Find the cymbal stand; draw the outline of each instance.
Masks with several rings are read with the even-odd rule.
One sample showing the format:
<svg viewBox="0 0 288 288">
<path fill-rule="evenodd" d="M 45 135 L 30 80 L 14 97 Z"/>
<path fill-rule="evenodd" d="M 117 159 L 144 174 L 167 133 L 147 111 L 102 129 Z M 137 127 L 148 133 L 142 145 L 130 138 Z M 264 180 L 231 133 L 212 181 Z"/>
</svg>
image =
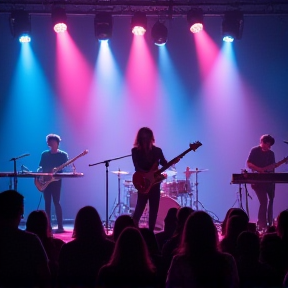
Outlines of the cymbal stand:
<svg viewBox="0 0 288 288">
<path fill-rule="evenodd" d="M 93 164 L 89 164 L 89 167 L 101 164 L 105 164 L 106 170 L 106 203 L 105 224 L 107 233 L 108 235 L 108 224 L 109 220 L 108 213 L 108 179 L 109 163 L 112 161 L 132 156 L 131 154 L 129 155 L 128 155 L 111 159 L 102 161 L 102 162 L 95 163 Z"/>
<path fill-rule="evenodd" d="M 129 209 L 129 208 L 125 203 L 121 202 L 121 197 L 120 180 L 120 174 L 121 176 L 120 171 L 121 171 L 119 167 L 118 171 L 120 172 L 117 173 L 118 181 L 118 202 L 113 209 L 112 213 L 110 215 L 109 220 L 115 212 L 118 207 L 118 216 L 120 216 L 122 211 L 124 210 L 121 211 L 122 206 L 123 207 L 127 209 Z"/>
<path fill-rule="evenodd" d="M 199 205 L 198 194 L 198 183 L 199 185 L 198 180 L 198 168 L 196 168 L 195 182 L 194 186 L 195 184 L 195 199 L 196 197 L 194 204 L 197 212 L 199 210 L 198 203 Z"/>
</svg>

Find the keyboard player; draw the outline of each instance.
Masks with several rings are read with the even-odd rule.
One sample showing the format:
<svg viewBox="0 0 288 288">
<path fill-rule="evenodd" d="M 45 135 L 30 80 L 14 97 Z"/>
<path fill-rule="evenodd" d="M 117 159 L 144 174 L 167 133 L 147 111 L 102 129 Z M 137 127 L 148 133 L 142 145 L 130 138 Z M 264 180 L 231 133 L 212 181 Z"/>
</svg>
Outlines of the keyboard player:
<svg viewBox="0 0 288 288">
<path fill-rule="evenodd" d="M 274 172 L 275 164 L 275 155 L 271 148 L 275 144 L 275 140 L 270 134 L 266 134 L 261 136 L 259 145 L 252 148 L 249 154 L 247 161 L 247 166 L 254 172 L 262 173 L 269 172 Z M 265 229 L 273 224 L 273 204 L 275 193 L 275 183 L 256 183 L 251 185 L 252 189 L 254 190 L 259 200 L 258 221 L 257 223 L 259 230 Z"/>
</svg>

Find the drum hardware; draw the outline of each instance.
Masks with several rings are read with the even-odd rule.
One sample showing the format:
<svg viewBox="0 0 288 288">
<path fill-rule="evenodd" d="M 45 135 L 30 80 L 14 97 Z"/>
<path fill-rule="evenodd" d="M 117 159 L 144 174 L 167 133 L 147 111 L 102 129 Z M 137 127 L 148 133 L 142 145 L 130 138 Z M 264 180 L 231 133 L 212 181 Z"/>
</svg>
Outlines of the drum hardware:
<svg viewBox="0 0 288 288">
<path fill-rule="evenodd" d="M 116 171 L 110 171 L 111 173 L 119 175 L 118 174 L 126 175 L 130 174 L 130 173 L 126 171 L 121 171 L 120 169 Z"/>
<path fill-rule="evenodd" d="M 111 171 L 111 173 L 116 174 L 117 174 L 118 182 L 118 201 L 116 205 L 114 207 L 110 215 L 109 220 L 113 214 L 115 218 L 116 218 L 122 214 L 123 214 L 125 209 L 128 210 L 128 206 L 125 203 L 121 202 L 121 194 L 120 181 L 121 175 L 126 175 L 130 173 L 123 171 L 122 172 L 119 168 L 118 173 L 114 173 L 118 171 Z M 117 210 L 118 207 L 118 214 L 116 217 L 115 213 Z"/>
<path fill-rule="evenodd" d="M 196 168 L 191 170 L 188 166 L 185 171 L 182 173 L 185 173 L 186 177 L 186 182 L 189 179 L 192 174 L 195 174 L 195 184 L 194 182 L 195 190 L 195 200 L 193 204 L 195 206 L 195 210 L 198 211 L 199 209 L 198 204 L 201 204 L 202 208 L 204 206 L 200 202 L 198 198 L 198 184 L 199 186 L 198 177 L 198 173 L 203 172 L 205 172 L 209 170 L 207 169 L 200 169 Z M 191 207 L 192 209 L 192 204 Z"/>
<path fill-rule="evenodd" d="M 129 154 L 131 155 L 127 155 L 119 157 L 112 159 L 110 159 L 99 162 L 93 164 L 89 164 L 89 167 L 101 164 L 105 164 L 105 168 L 106 190 L 106 206 L 105 221 L 105 225 L 107 230 L 107 234 L 109 232 L 108 229 L 108 223 L 109 225 L 108 216 L 108 182 L 109 184 L 108 176 L 109 164 L 112 160 L 113 161 L 121 159 L 128 157 L 130 157 L 133 155 Z"/>
</svg>

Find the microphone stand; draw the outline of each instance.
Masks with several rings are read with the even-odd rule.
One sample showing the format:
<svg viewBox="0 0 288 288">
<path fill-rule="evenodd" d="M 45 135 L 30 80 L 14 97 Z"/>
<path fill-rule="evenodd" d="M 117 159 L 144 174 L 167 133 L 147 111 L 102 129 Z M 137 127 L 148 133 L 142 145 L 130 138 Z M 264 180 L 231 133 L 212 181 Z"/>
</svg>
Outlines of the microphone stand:
<svg viewBox="0 0 288 288">
<path fill-rule="evenodd" d="M 12 158 L 8 161 L 13 161 L 13 166 L 14 180 L 13 184 L 14 184 L 13 188 L 16 192 L 17 190 L 18 182 L 17 175 L 16 164 L 16 160 L 17 160 L 24 157 L 31 155 L 29 154 L 24 154 L 22 155 L 21 155 L 17 157 Z"/>
<path fill-rule="evenodd" d="M 111 161 L 118 160 L 123 158 L 132 156 L 131 154 L 129 155 L 127 155 L 111 159 L 106 160 L 96 163 L 93 164 L 89 164 L 89 167 L 101 164 L 105 164 L 106 170 L 106 212 L 105 223 L 107 234 L 108 234 L 108 201 L 108 176 L 109 164 Z"/>
</svg>

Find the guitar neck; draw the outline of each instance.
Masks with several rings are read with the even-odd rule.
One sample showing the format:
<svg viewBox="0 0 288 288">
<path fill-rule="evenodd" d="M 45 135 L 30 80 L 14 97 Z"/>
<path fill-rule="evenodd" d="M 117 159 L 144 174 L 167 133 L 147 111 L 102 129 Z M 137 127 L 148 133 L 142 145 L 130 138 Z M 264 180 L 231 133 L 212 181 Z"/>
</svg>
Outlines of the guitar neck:
<svg viewBox="0 0 288 288">
<path fill-rule="evenodd" d="M 286 157 L 280 161 L 276 163 L 274 163 L 265 167 L 264 170 L 267 171 L 272 170 L 278 167 L 286 162 L 287 162 L 288 157 Z"/>
<path fill-rule="evenodd" d="M 54 174 L 60 171 L 64 168 L 72 163 L 80 157 L 84 155 L 83 154 L 82 152 L 81 154 L 69 160 L 56 168 L 55 168 L 53 172 Z"/>
<path fill-rule="evenodd" d="M 176 157 L 171 160 L 165 165 L 156 172 L 157 174 L 161 174 L 163 172 L 175 163 L 175 160 L 178 158 L 183 158 L 186 154 L 192 150 L 194 149 L 191 148 L 189 148 L 182 153 Z"/>
</svg>

